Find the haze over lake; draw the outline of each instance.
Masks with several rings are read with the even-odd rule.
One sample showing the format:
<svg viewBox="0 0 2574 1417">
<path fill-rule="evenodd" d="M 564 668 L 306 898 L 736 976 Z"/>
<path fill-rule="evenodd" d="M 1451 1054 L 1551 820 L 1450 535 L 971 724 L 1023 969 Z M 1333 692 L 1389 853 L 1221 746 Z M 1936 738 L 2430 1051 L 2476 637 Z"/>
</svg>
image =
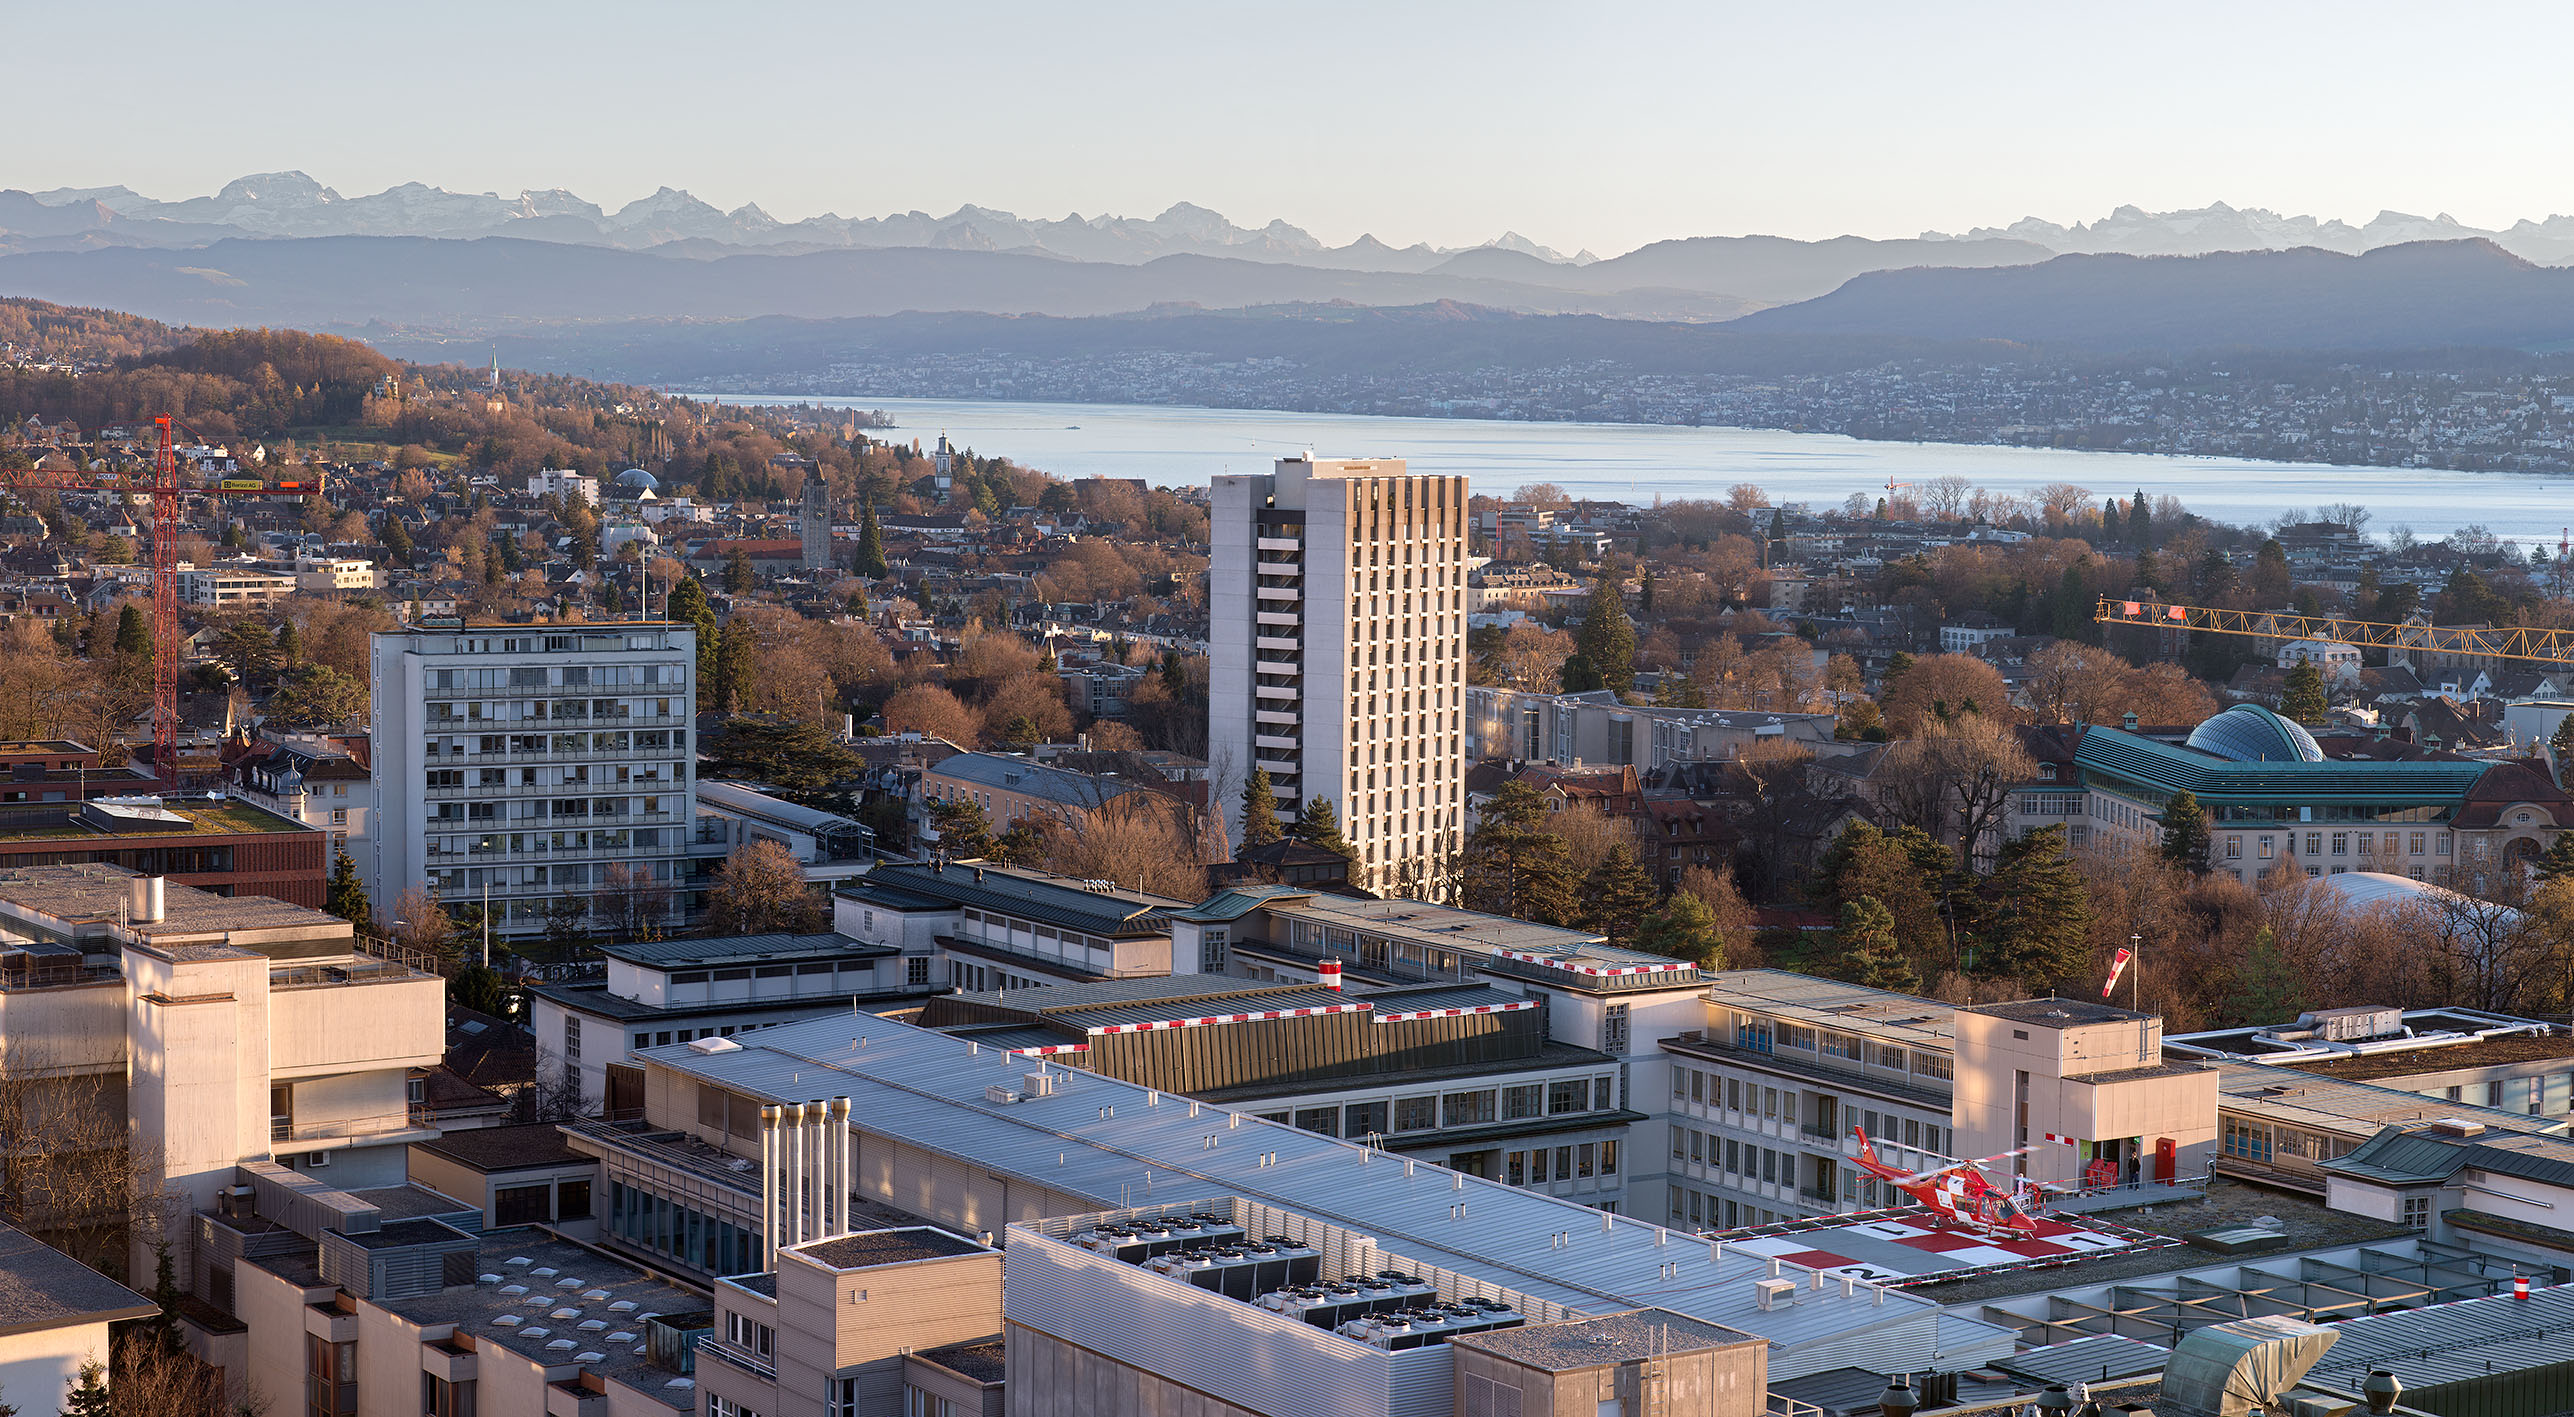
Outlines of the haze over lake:
<svg viewBox="0 0 2574 1417">
<path fill-rule="evenodd" d="M 1656 498 L 1721 497 L 1734 483 L 1755 482 L 1779 502 L 1838 503 L 1851 493 L 1956 474 L 1998 492 L 2025 492 L 2060 480 L 2088 488 L 2097 496 L 2172 495 L 2198 514 L 2232 524 L 2260 523 L 2286 511 L 2351 500 L 2374 509 L 2373 536 L 2403 525 L 2430 541 L 2472 523 L 2522 543 L 2554 544 L 2574 520 L 2574 476 L 2323 465 L 1948 444 L 1871 442 L 1834 435 L 1684 426 L 1431 419 L 1187 407 L 818 397 L 726 396 L 727 403 L 805 403 L 885 410 L 900 424 L 878 436 L 931 443 L 944 430 L 957 444 L 1064 476 L 1140 477 L 1158 485 L 1198 484 L 1227 470 L 1265 470 L 1270 460 L 1308 449 L 1324 457 L 1403 457 L 1418 471 L 1467 475 L 1475 492 L 1502 495 L 1531 482 L 1552 482 L 1573 495 L 1649 503 Z"/>
</svg>

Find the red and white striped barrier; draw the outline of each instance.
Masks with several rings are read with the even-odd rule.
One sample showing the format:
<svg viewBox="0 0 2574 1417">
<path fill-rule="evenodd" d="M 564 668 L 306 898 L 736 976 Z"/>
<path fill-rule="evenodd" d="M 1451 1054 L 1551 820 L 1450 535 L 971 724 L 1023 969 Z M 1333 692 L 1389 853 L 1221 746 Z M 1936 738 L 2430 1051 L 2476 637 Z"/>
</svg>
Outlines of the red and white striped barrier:
<svg viewBox="0 0 2574 1417">
<path fill-rule="evenodd" d="M 1628 976 L 1663 973 L 1696 972 L 1697 966 L 1684 960 L 1620 966 L 1598 966 L 1573 963 L 1558 957 L 1503 949 L 1494 951 L 1497 956 L 1539 965 L 1567 972 L 1596 977 Z"/>
<path fill-rule="evenodd" d="M 1294 1009 L 1251 1012 L 1124 1024 L 1112 1024 L 1086 1029 L 1089 1036 L 1109 1035 L 1259 1021 L 1300 1018 L 1370 1010 L 1372 1006 L 1364 1002 L 1349 1003 Z"/>
<path fill-rule="evenodd" d="M 2068 1136 L 2050 1132 L 2042 1134 L 2046 1142 L 2070 1146 L 2079 1145 L 2078 1139 Z"/>
<path fill-rule="evenodd" d="M 1418 1010 L 1390 1013 L 1378 1012 L 1373 1014 L 1372 1021 L 1379 1024 L 1433 1018 L 1505 1013 L 1537 1008 L 1540 1001 L 1524 1000 L 1507 1003 L 1476 1006 Z"/>
<path fill-rule="evenodd" d="M 1021 1056 L 1048 1056 L 1089 1051 L 1089 1045 L 1085 1043 L 1067 1044 L 1026 1047 L 1006 1050 L 1009 1054 Z"/>
</svg>

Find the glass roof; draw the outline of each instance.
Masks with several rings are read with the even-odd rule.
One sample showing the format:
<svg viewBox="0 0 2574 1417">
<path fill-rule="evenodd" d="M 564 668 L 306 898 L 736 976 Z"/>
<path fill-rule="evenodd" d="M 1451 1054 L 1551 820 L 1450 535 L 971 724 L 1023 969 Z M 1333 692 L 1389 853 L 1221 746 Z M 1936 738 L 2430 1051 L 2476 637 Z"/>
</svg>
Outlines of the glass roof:
<svg viewBox="0 0 2574 1417">
<path fill-rule="evenodd" d="M 2301 726 L 2255 704 L 2238 704 L 2200 723 L 2186 739 L 2187 746 L 2229 760 L 2241 762 L 2322 762 L 2325 756 L 2313 736 Z"/>
</svg>

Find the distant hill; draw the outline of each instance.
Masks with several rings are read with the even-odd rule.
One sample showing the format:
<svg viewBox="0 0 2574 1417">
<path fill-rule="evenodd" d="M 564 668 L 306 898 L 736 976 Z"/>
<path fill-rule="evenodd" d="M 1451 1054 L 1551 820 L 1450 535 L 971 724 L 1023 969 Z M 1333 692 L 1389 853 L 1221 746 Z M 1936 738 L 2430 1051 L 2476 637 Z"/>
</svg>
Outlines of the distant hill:
<svg viewBox="0 0 2574 1417">
<path fill-rule="evenodd" d="M 1656 289 L 1721 292 L 1760 306 L 1810 300 L 1866 272 L 1921 266 L 1974 268 L 2034 264 L 2048 260 L 2052 254 L 2046 246 L 2014 239 L 1880 241 L 1848 236 L 1813 242 L 1767 236 L 1689 238 L 1656 242 L 1619 257 L 1579 266 L 1552 265 L 1531 256 L 1491 247 L 1462 253 L 1432 268 L 1432 274 L 1462 275 L 1596 292 Z"/>
<path fill-rule="evenodd" d="M 41 362 L 95 363 L 167 351 L 193 336 L 193 332 L 114 310 L 70 307 L 34 300 L 0 298 L 0 344 L 14 348 L 25 358 Z"/>
<path fill-rule="evenodd" d="M 2354 256 L 2314 249 L 2172 257 L 2067 255 L 2037 265 L 1988 270 L 1918 269 L 1862 274 L 1824 297 L 1754 313 L 1727 326 L 1746 333 L 1897 337 L 1938 341 L 1999 340 L 2072 351 L 2196 350 L 2232 347 L 2288 350 L 2482 348 L 2535 350 L 2574 342 L 2574 269 L 2535 266 L 2483 239 L 2392 245 Z"/>
<path fill-rule="evenodd" d="M 1070 261 L 1029 252 L 906 248 L 723 254 L 704 259 L 512 238 L 327 237 L 302 240 L 229 240 L 189 251 L 118 248 L 0 255 L 0 293 L 126 309 L 173 321 L 220 327 L 267 324 L 343 329 L 379 322 L 475 333 L 555 322 L 665 318 L 736 319 L 776 314 L 837 318 L 932 310 L 1091 316 L 1176 304 L 1218 308 L 1335 301 L 1401 307 L 1445 300 L 1539 313 L 1584 313 L 1643 319 L 1718 320 L 1743 314 L 1749 302 L 1703 290 L 1577 291 L 1472 277 L 1333 269 L 1194 254 L 1168 255 L 1140 264 Z"/>
</svg>

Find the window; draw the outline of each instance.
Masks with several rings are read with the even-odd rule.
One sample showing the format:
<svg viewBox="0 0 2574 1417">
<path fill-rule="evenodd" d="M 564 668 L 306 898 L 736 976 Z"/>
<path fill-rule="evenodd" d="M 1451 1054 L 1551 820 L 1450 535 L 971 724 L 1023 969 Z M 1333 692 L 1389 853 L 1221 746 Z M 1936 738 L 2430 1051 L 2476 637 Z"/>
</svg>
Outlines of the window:
<svg viewBox="0 0 2574 1417">
<path fill-rule="evenodd" d="M 1394 1110 L 1394 1130 L 1398 1132 L 1433 1129 L 1437 1126 L 1437 1097 L 1433 1095 L 1397 1099 Z"/>
<path fill-rule="evenodd" d="M 926 956 L 907 957 L 907 986 L 914 988 L 924 988 L 929 986 L 931 959 Z"/>
<path fill-rule="evenodd" d="M 586 1179 L 561 1181 L 557 1186 L 556 1217 L 558 1221 L 572 1221 L 588 1219 L 592 1216 L 592 1182 Z"/>
<path fill-rule="evenodd" d="M 578 1019 L 567 1015 L 564 1022 L 563 1058 L 567 1065 L 578 1065 L 581 1060 L 581 1025 Z"/>
<path fill-rule="evenodd" d="M 1522 1120 L 1542 1116 L 1543 1087 L 1531 1084 L 1502 1088 L 1502 1116 L 1504 1120 Z"/>
<path fill-rule="evenodd" d="M 357 1410 L 357 1367 L 354 1341 L 336 1343 L 307 1334 L 308 1417 L 353 1417 Z"/>
<path fill-rule="evenodd" d="M 2332 851 L 2333 856 L 2343 856 L 2348 854 L 2348 834 L 2343 832 L 2331 833 Z"/>
<path fill-rule="evenodd" d="M 1599 1173 L 1604 1177 L 1616 1175 L 1618 1171 L 1618 1153 L 1619 1143 L 1614 1140 L 1606 1140 L 1600 1143 L 1599 1162 Z"/>
<path fill-rule="evenodd" d="M 423 1371 L 422 1404 L 425 1417 L 474 1417 L 474 1381 L 451 1383 L 433 1374 Z"/>
<path fill-rule="evenodd" d="M 1200 933 L 1200 973 L 1222 975 L 1227 970 L 1228 932 L 1226 927 L 1213 926 L 1203 928 Z"/>
<path fill-rule="evenodd" d="M 2401 1223 L 2410 1229 L 2423 1230 L 2428 1228 L 2430 1219 L 2431 1197 L 2424 1195 L 2410 1195 L 2401 1198 Z"/>
<path fill-rule="evenodd" d="M 1593 1143 L 1581 1143 L 1576 1148 L 1576 1176 L 1580 1179 L 1588 1179 L 1594 1177 L 1597 1160 L 1597 1145 Z"/>
<path fill-rule="evenodd" d="M 1623 1055 L 1629 1050 L 1631 1005 L 1624 1003 L 1608 1005 L 1604 1010 L 1602 1024 L 1600 1050 L 1613 1056 Z"/>
<path fill-rule="evenodd" d="M 2239 836 L 2229 835 L 2225 845 L 2225 856 L 2229 859 L 2239 859 L 2242 855 L 2242 840 Z"/>
<path fill-rule="evenodd" d="M 2265 835 L 2258 839 L 2257 846 L 2257 859 L 2266 860 L 2272 859 L 2274 853 L 2272 837 Z"/>
<path fill-rule="evenodd" d="M 1877 1047 L 1875 1060 L 1878 1066 L 1900 1072 L 1906 1069 L 1906 1050 L 1900 1046 L 1888 1044 L 1881 1044 Z"/>
<path fill-rule="evenodd" d="M 1593 1110 L 1608 1110 L 1613 1106 L 1612 1091 L 1612 1080 L 1607 1077 L 1600 1077 L 1593 1080 Z"/>
<path fill-rule="evenodd" d="M 537 1185 L 500 1188 L 494 1192 L 494 1222 L 497 1229 L 548 1223 L 552 1218 L 549 1209 L 549 1185 Z"/>
<path fill-rule="evenodd" d="M 1948 1055 L 1917 1051 L 1913 1055 L 1913 1072 L 1919 1076 L 1948 1080 L 1953 1078 L 1953 1059 Z"/>
<path fill-rule="evenodd" d="M 1388 1104 L 1382 1101 L 1348 1105 L 1344 1110 L 1345 1128 L 1340 1135 L 1355 1139 L 1384 1134 L 1388 1129 Z"/>
<path fill-rule="evenodd" d="M 724 1315 L 725 1342 L 740 1351 L 763 1360 L 774 1360 L 774 1332 L 770 1325 L 761 1323 L 740 1312 L 726 1311 Z"/>
<path fill-rule="evenodd" d="M 1300 1129 L 1328 1136 L 1337 1136 L 1341 1110 L 1335 1106 L 1297 1109 L 1294 1115 L 1294 1125 Z"/>
<path fill-rule="evenodd" d="M 1549 1115 L 1561 1115 L 1588 1110 L 1589 1086 L 1587 1080 L 1575 1079 L 1549 1083 L 1548 1108 Z"/>
<path fill-rule="evenodd" d="M 1495 1092 L 1490 1090 L 1446 1094 L 1442 1099 L 1443 1125 L 1449 1127 L 1477 1125 L 1492 1122 L 1495 1118 Z"/>
</svg>

